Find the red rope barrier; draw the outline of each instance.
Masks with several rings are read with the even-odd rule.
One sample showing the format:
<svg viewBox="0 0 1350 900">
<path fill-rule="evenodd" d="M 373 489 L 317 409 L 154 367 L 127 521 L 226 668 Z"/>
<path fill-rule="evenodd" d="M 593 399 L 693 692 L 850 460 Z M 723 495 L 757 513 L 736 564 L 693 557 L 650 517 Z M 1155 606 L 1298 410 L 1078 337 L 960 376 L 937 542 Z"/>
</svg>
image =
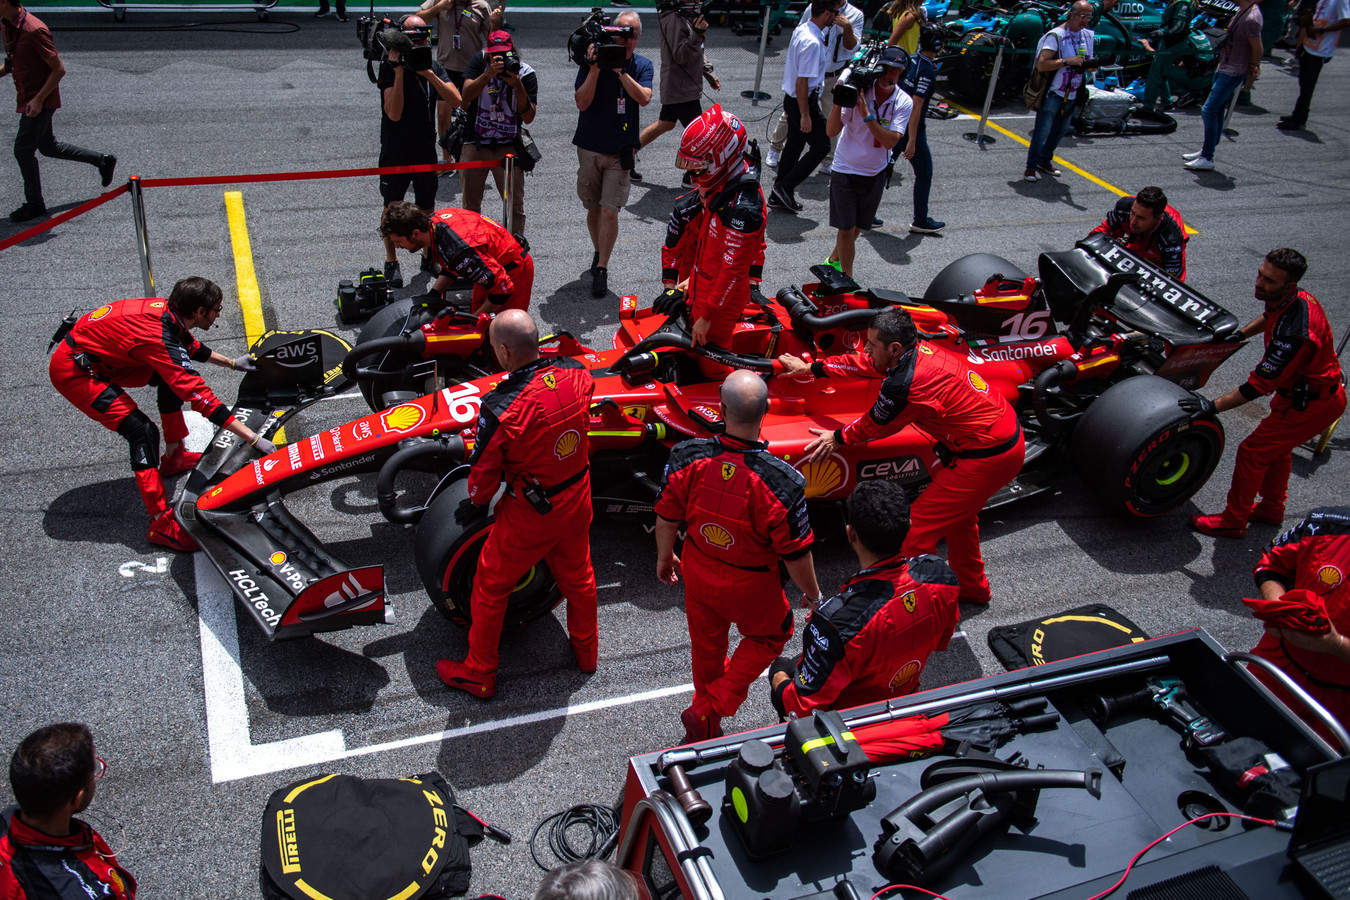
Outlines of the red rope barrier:
<svg viewBox="0 0 1350 900">
<path fill-rule="evenodd" d="M 29 228 L 0 242 L 0 251 L 33 237 L 57 226 L 97 207 L 128 191 L 129 187 L 125 184 L 83 203 L 74 208 Z"/>
</svg>

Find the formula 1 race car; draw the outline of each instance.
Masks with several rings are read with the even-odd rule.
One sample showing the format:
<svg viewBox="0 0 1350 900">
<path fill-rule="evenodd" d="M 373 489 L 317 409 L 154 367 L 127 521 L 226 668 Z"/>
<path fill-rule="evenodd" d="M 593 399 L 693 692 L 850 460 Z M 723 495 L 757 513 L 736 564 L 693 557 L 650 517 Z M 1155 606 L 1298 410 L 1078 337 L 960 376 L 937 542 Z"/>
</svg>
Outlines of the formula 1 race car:
<svg viewBox="0 0 1350 900">
<path fill-rule="evenodd" d="M 593 500 L 598 514 L 650 521 L 659 477 L 673 443 L 718 431 L 718 382 L 703 375 L 701 360 L 761 372 L 768 378 L 771 402 L 761 431 L 772 452 L 801 469 L 809 501 L 837 505 L 861 480 L 888 479 L 920 491 L 938 465 L 932 437 L 912 426 L 867 445 L 850 446 L 819 463 L 807 463 L 803 452 L 813 428 L 840 428 L 870 408 L 878 391 L 876 380 L 840 378 L 812 384 L 773 374 L 773 356 L 840 353 L 857 349 L 876 310 L 895 304 L 909 310 L 933 349 L 967 358 L 975 376 L 1016 405 L 1028 442 L 1021 475 L 991 499 L 990 507 L 1046 490 L 1070 463 L 1109 505 L 1138 516 L 1156 516 L 1181 504 L 1205 483 L 1223 452 L 1223 429 L 1212 415 L 1189 416 L 1177 405 L 1241 345 L 1236 317 L 1185 284 L 1171 279 L 1100 234 L 1067 251 L 1041 254 L 1037 279 L 996 255 L 976 254 L 953 262 L 933 281 L 921 303 L 896 292 L 825 282 L 785 290 L 744 315 L 729 348 L 693 347 L 684 315 L 666 316 L 623 297 L 613 349 L 575 354 L 597 380 L 589 430 Z M 302 439 L 262 459 L 223 431 L 185 487 L 179 516 L 268 636 L 275 639 L 381 621 L 386 603 L 380 567 L 347 569 L 285 508 L 282 495 L 338 477 L 376 472 L 379 509 L 392 522 L 417 525 L 414 548 L 418 573 L 433 603 L 453 621 L 465 625 L 479 549 L 493 525 L 491 518 L 460 527 L 453 513 L 466 494 L 466 449 L 471 447 L 481 397 L 500 379 L 489 374 L 418 397 Z M 560 596 L 542 562 L 516 587 L 506 621 L 518 625 L 549 612 Z M 253 400 L 235 414 L 266 435 L 307 405 L 304 400 L 284 410 Z M 427 470 L 440 478 L 421 504 L 402 506 L 396 484 L 401 471 Z M 330 371 L 326 362 L 314 362 L 314 372 Z"/>
</svg>

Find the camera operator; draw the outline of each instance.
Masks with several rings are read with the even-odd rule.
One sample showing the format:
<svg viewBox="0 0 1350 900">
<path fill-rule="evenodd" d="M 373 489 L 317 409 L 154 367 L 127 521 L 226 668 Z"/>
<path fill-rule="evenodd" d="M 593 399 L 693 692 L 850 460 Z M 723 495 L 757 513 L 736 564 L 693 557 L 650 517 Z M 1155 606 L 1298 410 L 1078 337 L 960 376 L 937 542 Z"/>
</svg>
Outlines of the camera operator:
<svg viewBox="0 0 1350 900">
<path fill-rule="evenodd" d="M 501 161 L 514 146 L 521 126 L 530 124 L 535 119 L 538 88 L 537 73 L 516 55 L 510 34 L 504 31 L 494 31 L 484 51 L 475 55 L 464 72 L 463 98 L 469 117 L 462 155 L 462 161 L 492 160 Z M 463 209 L 480 212 L 488 169 L 463 170 Z M 524 194 L 524 169 L 518 165 L 513 168 L 511 190 L 513 211 L 511 229 L 516 234 L 523 234 L 525 229 Z M 490 169 L 499 193 L 504 190 L 504 167 Z"/>
<path fill-rule="evenodd" d="M 460 104 L 460 92 L 446 80 L 448 74 L 441 65 L 430 58 L 430 29 L 420 17 L 408 14 L 401 22 L 401 30 L 387 29 L 378 38 L 387 50 L 387 56 L 381 63 L 378 78 L 382 99 L 379 167 L 436 164 L 438 107 Z M 434 171 L 414 174 L 386 174 L 381 176 L 380 189 L 385 205 L 403 200 L 411 184 L 417 206 L 430 213 L 434 207 L 439 179 Z M 386 236 L 384 274 L 392 287 L 402 287 L 403 281 L 394 246 Z"/>
<path fill-rule="evenodd" d="M 658 4 L 662 67 L 660 83 L 661 108 L 657 120 L 642 130 L 640 142 L 642 149 L 660 136 L 672 130 L 677 122 L 682 126 L 687 126 L 701 115 L 702 80 L 706 80 L 713 90 L 720 91 L 720 81 L 714 74 L 713 65 L 706 59 L 704 41 L 709 25 L 697 6 L 678 0 L 663 0 Z M 691 174 L 685 173 L 684 185 L 692 185 Z M 640 181 L 640 176 L 634 171 L 632 178 Z"/>
<path fill-rule="evenodd" d="M 886 47 L 878 61 L 881 73 L 872 86 L 859 91 L 856 106 L 846 109 L 833 104 L 826 126 L 826 134 L 840 137 L 830 183 L 829 224 L 838 230 L 835 246 L 825 262 L 836 265 L 847 275 L 852 276 L 856 241 L 860 230 L 871 230 L 884 191 L 891 150 L 897 145 L 910 119 L 912 99 L 897 86 L 908 65 L 907 53 L 897 47 Z"/>
<path fill-rule="evenodd" d="M 580 67 L 575 82 L 575 100 L 579 113 L 573 144 L 577 147 L 579 166 L 576 190 L 587 213 L 587 225 L 594 251 L 591 268 L 593 297 L 604 297 L 608 291 L 607 272 L 610 256 L 617 238 L 618 214 L 628 199 L 635 151 L 640 146 L 639 109 L 651 101 L 654 69 L 650 60 L 634 52 L 641 35 L 641 22 L 637 13 L 628 9 L 614 20 L 617 27 L 631 29 L 627 36 L 618 38 L 625 52 L 623 65 L 605 69 L 596 64 L 597 44 L 591 42 L 586 51 L 586 64 Z"/>
<path fill-rule="evenodd" d="M 1076 0 L 1071 7 L 1066 23 L 1052 29 L 1042 36 L 1038 44 L 1034 68 L 1041 73 L 1054 73 L 1040 108 L 1036 112 L 1023 178 L 1029 182 L 1036 182 L 1042 173 L 1056 177 L 1063 173 L 1053 165 L 1054 153 L 1072 118 L 1085 82 L 1085 72 L 1093 54 L 1094 34 L 1087 26 L 1094 13 L 1092 5 L 1086 0 Z"/>
</svg>

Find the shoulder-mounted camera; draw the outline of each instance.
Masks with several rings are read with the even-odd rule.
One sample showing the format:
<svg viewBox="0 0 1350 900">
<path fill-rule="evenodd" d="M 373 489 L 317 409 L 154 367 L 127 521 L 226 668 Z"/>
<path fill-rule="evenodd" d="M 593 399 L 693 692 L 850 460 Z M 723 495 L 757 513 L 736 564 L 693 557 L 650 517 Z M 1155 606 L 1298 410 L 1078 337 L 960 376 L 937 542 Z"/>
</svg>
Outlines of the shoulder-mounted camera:
<svg viewBox="0 0 1350 900">
<path fill-rule="evenodd" d="M 831 92 L 832 103 L 842 109 L 855 108 L 861 93 L 871 87 L 884 72 L 884 67 L 879 63 L 885 47 L 882 42 L 869 42 L 863 46 L 841 73 Z"/>
<path fill-rule="evenodd" d="M 633 28 L 626 26 L 614 26 L 612 18 L 597 6 L 568 39 L 568 53 L 571 60 L 579 66 L 595 65 L 607 69 L 622 68 L 627 58 L 626 49 L 620 42 L 634 36 Z M 586 58 L 591 47 L 595 49 L 593 61 Z"/>
</svg>

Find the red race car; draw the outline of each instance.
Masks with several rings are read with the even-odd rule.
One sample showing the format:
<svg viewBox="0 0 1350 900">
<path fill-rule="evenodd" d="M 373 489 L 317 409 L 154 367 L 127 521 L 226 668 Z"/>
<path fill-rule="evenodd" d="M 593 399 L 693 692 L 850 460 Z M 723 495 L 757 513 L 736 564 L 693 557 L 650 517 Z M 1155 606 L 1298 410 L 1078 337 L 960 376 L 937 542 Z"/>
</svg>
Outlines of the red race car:
<svg viewBox="0 0 1350 900">
<path fill-rule="evenodd" d="M 919 492 L 936 466 L 932 437 L 912 426 L 882 440 L 850 447 L 815 465 L 803 461 L 810 428 L 838 429 L 871 407 L 878 382 L 833 378 L 823 385 L 770 374 L 774 356 L 843 353 L 858 347 L 876 310 L 896 303 L 908 309 L 935 349 L 967 357 L 975 373 L 1016 406 L 1027 438 L 1026 462 L 1020 476 L 990 500 L 991 507 L 1045 490 L 1070 462 L 1107 503 L 1133 515 L 1156 516 L 1184 502 L 1208 479 L 1223 452 L 1223 430 L 1214 416 L 1189 416 L 1176 405 L 1242 345 L 1234 315 L 1097 234 L 1068 251 L 1040 255 L 1038 279 L 996 256 L 976 253 L 946 267 L 919 303 L 897 292 L 865 291 L 841 278 L 780 291 L 777 298 L 747 309 L 729 348 L 693 347 L 683 314 L 665 315 L 624 297 L 613 349 L 590 352 L 568 337 L 545 344 L 544 352 L 565 353 L 582 361 L 597 380 L 590 430 L 593 497 L 598 514 L 650 520 L 658 479 L 673 443 L 718 429 L 718 385 L 701 375 L 698 356 L 766 374 L 771 402 L 762 433 L 773 453 L 802 468 L 808 498 L 818 504 L 842 501 L 860 480 L 890 479 Z M 223 431 L 186 486 L 178 515 L 270 638 L 278 639 L 384 620 L 386 603 L 380 566 L 347 569 L 284 507 L 283 495 L 333 478 L 378 471 L 377 494 L 382 513 L 393 522 L 414 523 L 417 570 L 434 604 L 452 620 L 465 625 L 478 553 L 492 521 L 458 527 L 452 513 L 465 496 L 466 448 L 471 448 L 480 399 L 498 380 L 489 373 L 424 395 L 384 393 L 398 404 L 299 440 L 262 459 Z M 514 593 L 506 621 L 518 625 L 544 614 L 559 601 L 558 591 L 542 562 Z M 292 386 L 273 390 L 277 398 L 243 397 L 235 415 L 267 433 L 307 404 Z M 441 477 L 422 505 L 400 507 L 394 481 L 406 470 L 430 471 Z M 335 360 L 314 360 L 314 373 L 342 371 Z M 250 391 L 265 393 L 261 371 Z"/>
</svg>

